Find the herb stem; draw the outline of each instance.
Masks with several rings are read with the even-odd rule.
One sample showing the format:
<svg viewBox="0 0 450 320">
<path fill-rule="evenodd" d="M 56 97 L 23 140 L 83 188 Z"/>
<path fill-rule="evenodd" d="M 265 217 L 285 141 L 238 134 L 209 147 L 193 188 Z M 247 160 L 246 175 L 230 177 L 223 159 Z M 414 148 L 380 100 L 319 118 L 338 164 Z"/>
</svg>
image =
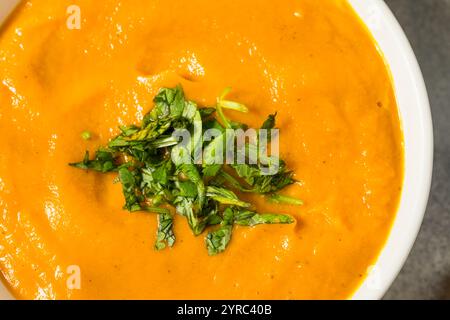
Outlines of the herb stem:
<svg viewBox="0 0 450 320">
<path fill-rule="evenodd" d="M 302 200 L 292 197 L 284 195 L 277 194 L 273 194 L 269 197 L 269 201 L 276 204 L 284 204 L 300 206 L 304 205 L 304 203 Z"/>
<path fill-rule="evenodd" d="M 217 113 L 221 121 L 223 126 L 227 129 L 231 129 L 232 127 L 230 123 L 224 114 L 221 103 L 221 101 L 219 100 L 216 107 Z"/>
<path fill-rule="evenodd" d="M 146 212 L 158 214 L 170 214 L 170 210 L 168 209 L 157 207 L 155 207 L 145 206 L 141 208 Z"/>
</svg>

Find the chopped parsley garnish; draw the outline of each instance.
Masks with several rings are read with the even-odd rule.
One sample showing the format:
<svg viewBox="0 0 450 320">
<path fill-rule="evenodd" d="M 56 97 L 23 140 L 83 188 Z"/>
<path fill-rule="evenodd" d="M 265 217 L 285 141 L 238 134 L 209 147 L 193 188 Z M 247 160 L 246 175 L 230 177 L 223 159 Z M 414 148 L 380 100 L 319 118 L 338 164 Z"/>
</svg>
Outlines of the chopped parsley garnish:
<svg viewBox="0 0 450 320">
<path fill-rule="evenodd" d="M 186 99 L 181 86 L 176 87 L 161 89 L 154 99 L 154 108 L 144 117 L 140 126 L 133 125 L 120 127 L 121 133 L 110 141 L 107 145 L 97 150 L 93 158 L 86 152 L 83 161 L 69 165 L 77 168 L 102 173 L 116 172 L 118 176 L 117 181 L 121 183 L 125 201 L 124 209 L 133 212 L 143 211 L 156 214 L 159 218 L 155 248 L 159 250 L 174 246 L 176 239 L 173 229 L 174 217 L 171 208 L 186 219 L 195 236 L 199 236 L 207 230 L 206 245 L 209 255 L 215 255 L 225 251 L 230 242 L 234 225 L 250 227 L 262 224 L 290 224 L 295 221 L 291 216 L 280 214 L 261 214 L 253 211 L 253 205 L 239 198 L 238 193 L 248 193 L 265 195 L 270 202 L 294 205 L 302 205 L 302 200 L 278 194 L 284 188 L 294 183 L 293 174 L 282 160 L 277 158 L 279 165 L 276 172 L 269 175 L 264 173 L 264 169 L 271 165 L 273 158 L 253 159 L 255 145 L 247 141 L 243 150 L 236 150 L 247 160 L 244 164 L 236 160 L 221 162 L 216 160 L 225 158 L 224 146 L 228 143 L 235 143 L 236 137 L 229 134 L 230 129 L 245 129 L 249 126 L 226 118 L 224 110 L 228 109 L 248 113 L 248 108 L 243 104 L 225 99 L 231 89 L 227 88 L 218 99 L 215 107 L 199 108 L 195 102 Z M 275 129 L 277 114 L 272 114 L 263 124 L 260 129 Z M 204 139 L 205 134 L 210 129 L 215 129 L 217 136 Z M 187 143 L 180 138 L 183 132 L 189 134 L 190 138 Z M 81 135 L 86 140 L 91 139 L 91 133 L 87 131 Z M 269 133 L 268 142 L 272 138 Z"/>
</svg>

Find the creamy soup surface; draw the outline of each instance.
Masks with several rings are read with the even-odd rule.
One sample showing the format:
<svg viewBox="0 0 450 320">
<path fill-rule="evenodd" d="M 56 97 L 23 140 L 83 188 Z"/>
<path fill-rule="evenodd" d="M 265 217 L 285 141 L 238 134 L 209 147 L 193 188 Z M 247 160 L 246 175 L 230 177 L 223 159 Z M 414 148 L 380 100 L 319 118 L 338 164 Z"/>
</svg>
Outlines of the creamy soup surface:
<svg viewBox="0 0 450 320">
<path fill-rule="evenodd" d="M 0 268 L 4 282 L 17 298 L 36 299 L 229 299 L 338 299 L 351 297 L 378 256 L 388 236 L 399 203 L 403 174 L 403 152 L 401 126 L 389 71 L 373 39 L 347 2 L 342 0 L 213 0 L 168 1 L 148 0 L 121 1 L 117 0 L 31 0 L 23 2 L 0 32 L 0 219 Z M 118 126 L 139 122 L 144 114 L 153 107 L 152 99 L 161 87 L 170 87 L 182 84 L 188 98 L 205 106 L 214 104 L 217 96 L 225 87 L 232 86 L 231 99 L 246 103 L 251 113 L 226 112 L 230 117 L 258 127 L 270 113 L 278 112 L 282 156 L 294 171 L 298 183 L 288 188 L 285 193 L 305 200 L 302 207 L 270 204 L 261 197 L 251 198 L 259 211 L 287 213 L 296 218 L 296 224 L 237 228 L 225 253 L 210 258 L 205 249 L 204 236 L 194 237 L 183 217 L 175 219 L 176 246 L 160 252 L 154 250 L 156 216 L 146 213 L 130 213 L 122 209 L 124 202 L 120 184 L 114 184 L 115 174 L 102 175 L 69 167 L 67 163 L 81 160 L 85 150 L 94 151 L 118 133 Z M 73 3 L 80 8 L 81 30 L 67 28 L 67 9 Z M 80 271 L 80 287 L 68 286 L 69 277 L 74 270 Z M 90 141 L 81 140 L 80 135 L 86 129 L 94 134 Z"/>
</svg>

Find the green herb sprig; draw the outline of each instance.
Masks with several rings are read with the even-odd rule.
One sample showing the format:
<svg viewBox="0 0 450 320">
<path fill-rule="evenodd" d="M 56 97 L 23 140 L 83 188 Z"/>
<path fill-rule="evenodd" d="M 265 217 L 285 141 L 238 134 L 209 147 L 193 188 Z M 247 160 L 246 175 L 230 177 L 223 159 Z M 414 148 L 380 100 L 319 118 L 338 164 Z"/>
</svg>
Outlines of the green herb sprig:
<svg viewBox="0 0 450 320">
<path fill-rule="evenodd" d="M 199 108 L 195 102 L 186 99 L 182 87 L 178 86 L 174 88 L 162 88 L 154 99 L 154 107 L 144 118 L 140 126 L 133 125 L 120 127 L 121 133 L 110 141 L 108 145 L 97 150 L 93 158 L 86 152 L 84 158 L 81 162 L 69 164 L 73 167 L 103 173 L 116 172 L 118 176 L 117 181 L 121 183 L 125 201 L 124 209 L 133 212 L 143 211 L 158 214 L 158 227 L 155 248 L 159 250 L 174 246 L 176 239 L 173 229 L 174 217 L 169 208 L 173 206 L 178 214 L 186 218 L 195 236 L 201 235 L 207 229 L 211 229 L 205 239 L 209 255 L 215 255 L 225 251 L 231 239 L 234 225 L 251 227 L 261 224 L 290 224 L 295 221 L 291 216 L 279 214 L 260 214 L 251 210 L 253 205 L 239 199 L 237 192 L 266 195 L 270 202 L 294 205 L 301 205 L 303 201 L 290 197 L 279 195 L 279 191 L 294 183 L 293 174 L 282 160 L 278 172 L 273 175 L 262 175 L 262 163 L 250 164 L 223 164 L 215 162 L 213 156 L 229 138 L 226 129 L 248 128 L 245 124 L 232 121 L 225 116 L 224 110 L 228 109 L 243 112 L 249 111 L 245 105 L 225 99 L 231 89 L 227 88 L 217 100 L 217 106 L 208 108 Z M 180 129 L 194 134 L 188 146 L 182 146 L 180 141 L 172 134 Z M 204 132 L 212 128 L 219 130 L 222 134 L 207 142 L 202 139 Z M 260 129 L 275 129 L 276 114 L 269 116 Z M 203 159 L 199 162 L 194 161 L 199 150 L 205 150 Z M 249 144 L 245 148 L 255 147 Z"/>
</svg>

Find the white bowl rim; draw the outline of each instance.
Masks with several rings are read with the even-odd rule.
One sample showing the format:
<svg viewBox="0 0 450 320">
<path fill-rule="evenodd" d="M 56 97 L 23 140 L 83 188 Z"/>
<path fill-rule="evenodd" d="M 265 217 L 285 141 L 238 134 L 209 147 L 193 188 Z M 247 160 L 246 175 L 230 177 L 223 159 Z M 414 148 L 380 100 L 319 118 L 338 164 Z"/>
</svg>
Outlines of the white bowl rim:
<svg viewBox="0 0 450 320">
<path fill-rule="evenodd" d="M 399 23 L 383 0 L 348 0 L 358 14 L 366 24 L 383 52 L 393 76 L 405 138 L 405 182 L 400 207 L 388 240 L 371 272 L 353 296 L 357 300 L 370 300 L 381 299 L 387 291 L 401 270 L 414 244 L 420 229 L 426 208 L 431 187 L 433 163 L 433 128 L 430 107 L 425 83 L 418 63 L 410 44 Z M 3 0 L 0 4 L 0 26 L 6 17 L 21 0 Z M 5 286 L 0 282 L 0 299 L 14 299 Z M 373 17 L 378 14 L 376 23 L 371 25 L 368 21 Z M 413 88 L 410 92 L 404 91 L 409 88 Z M 410 95 L 408 99 L 404 94 Z"/>
</svg>

